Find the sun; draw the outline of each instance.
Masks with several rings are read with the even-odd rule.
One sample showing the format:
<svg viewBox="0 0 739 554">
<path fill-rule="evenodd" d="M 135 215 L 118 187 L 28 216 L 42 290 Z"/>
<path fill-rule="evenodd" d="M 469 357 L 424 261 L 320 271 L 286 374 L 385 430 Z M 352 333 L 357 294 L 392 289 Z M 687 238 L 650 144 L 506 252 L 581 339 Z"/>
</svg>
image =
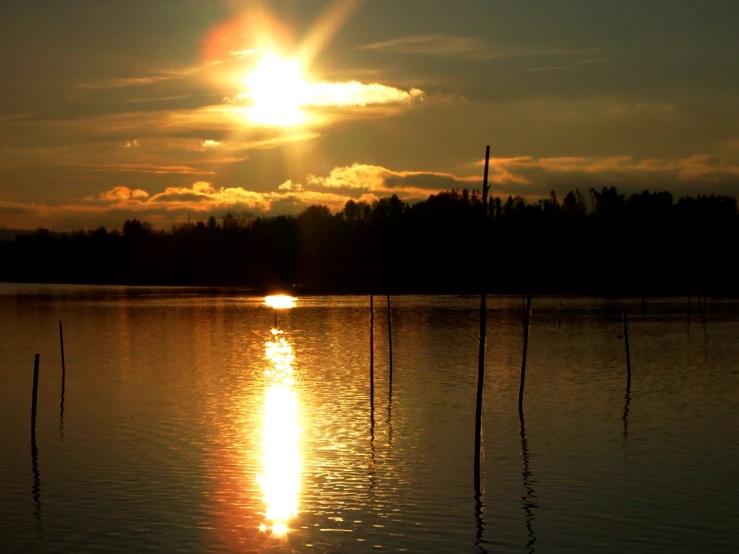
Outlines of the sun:
<svg viewBox="0 0 739 554">
<path fill-rule="evenodd" d="M 295 126 L 306 122 L 306 114 L 301 107 L 308 103 L 310 95 L 310 85 L 303 75 L 303 71 L 299 62 L 292 60 L 286 60 L 273 53 L 265 53 L 254 70 L 245 76 L 245 81 L 252 104 L 248 111 L 248 118 L 252 123 L 273 126 Z"/>
</svg>

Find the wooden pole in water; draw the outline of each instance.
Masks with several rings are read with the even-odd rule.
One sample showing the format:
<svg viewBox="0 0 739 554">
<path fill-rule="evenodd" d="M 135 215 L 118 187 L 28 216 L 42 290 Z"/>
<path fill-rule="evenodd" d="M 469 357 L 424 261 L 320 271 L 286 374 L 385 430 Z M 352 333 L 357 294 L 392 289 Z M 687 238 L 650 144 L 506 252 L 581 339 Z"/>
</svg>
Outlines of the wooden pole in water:
<svg viewBox="0 0 739 554">
<path fill-rule="evenodd" d="M 61 388 L 60 411 L 60 432 L 63 438 L 63 426 L 64 406 L 65 384 L 66 375 L 65 362 L 64 342 L 63 335 L 63 328 L 61 320 L 59 320 L 60 347 L 61 353 L 61 359 L 62 375 Z"/>
<path fill-rule="evenodd" d="M 371 293 L 370 298 L 370 401 L 372 416 L 374 416 L 374 303 L 373 296 Z"/>
<path fill-rule="evenodd" d="M 485 276 L 482 272 L 482 288 L 480 300 L 480 322 L 478 368 L 478 376 L 476 402 L 474 469 L 474 483 L 476 494 L 480 495 L 481 435 L 481 426 L 484 380 L 484 361 L 486 338 L 486 295 Z M 487 208 L 488 180 L 490 152 L 490 144 L 486 148 L 483 185 L 483 226 L 481 250 L 481 262 L 486 254 Z"/>
<path fill-rule="evenodd" d="M 66 378 L 65 359 L 64 345 L 63 330 L 62 322 L 63 321 L 59 320 L 59 326 L 60 344 L 61 356 L 62 378 L 62 389 L 64 388 L 65 376 Z"/>
<path fill-rule="evenodd" d="M 32 446 L 35 447 L 36 437 L 35 433 L 36 421 L 37 399 L 39 369 L 39 353 L 35 354 L 32 399 L 31 428 L 31 436 Z"/>
<path fill-rule="evenodd" d="M 531 308 L 531 296 L 527 294 L 526 302 L 524 324 L 523 348 L 519 395 L 519 405 L 518 403 L 520 417 L 523 418 L 523 399 L 525 386 L 526 364 L 529 331 Z"/>
<path fill-rule="evenodd" d="M 387 298 L 387 314 L 388 334 L 389 356 L 389 385 L 392 389 L 393 371 L 393 364 L 392 341 L 392 334 L 391 311 L 391 303 L 390 296 L 388 293 Z"/>
<path fill-rule="evenodd" d="M 631 372 L 630 353 L 628 332 L 627 317 L 626 313 L 622 308 L 622 314 L 623 330 L 625 345 L 626 356 L 627 370 L 627 388 L 630 388 L 631 378 Z"/>
<path fill-rule="evenodd" d="M 561 328 L 562 314 L 563 302 L 562 298 L 560 301 L 558 319 L 558 328 Z"/>
</svg>

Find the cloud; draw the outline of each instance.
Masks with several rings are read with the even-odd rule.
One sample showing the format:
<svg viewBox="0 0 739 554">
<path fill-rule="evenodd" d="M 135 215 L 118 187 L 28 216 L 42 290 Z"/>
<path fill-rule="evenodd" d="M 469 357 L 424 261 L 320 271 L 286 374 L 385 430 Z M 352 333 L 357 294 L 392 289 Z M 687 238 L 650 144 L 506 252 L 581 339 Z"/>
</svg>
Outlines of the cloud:
<svg viewBox="0 0 739 554">
<path fill-rule="evenodd" d="M 145 191 L 140 189 L 131 189 L 125 186 L 117 186 L 100 194 L 99 198 L 102 200 L 114 201 L 129 200 L 133 199 L 136 200 L 148 198 L 149 194 Z"/>
<path fill-rule="evenodd" d="M 493 158 L 490 162 L 490 181 L 495 189 L 502 194 L 517 194 L 525 196 L 541 196 L 554 188 L 563 194 L 576 187 L 584 190 L 615 186 L 623 192 L 630 194 L 644 190 L 668 190 L 676 196 L 717 193 L 739 196 L 739 165 L 731 164 L 714 155 L 694 155 L 679 159 L 657 158 L 637 159 L 627 156 L 601 158 L 565 157 L 537 158 L 533 157 Z"/>
<path fill-rule="evenodd" d="M 278 186 L 278 190 L 283 191 L 302 191 L 303 187 L 300 183 L 293 183 L 292 180 L 288 180 Z"/>
<path fill-rule="evenodd" d="M 355 81 L 350 82 L 328 83 L 322 82 L 311 84 L 309 106 L 331 106 L 335 107 L 356 106 L 365 106 L 375 104 L 408 104 L 423 97 L 425 93 L 420 89 L 412 88 L 408 91 L 377 83 L 365 84 Z"/>
<path fill-rule="evenodd" d="M 214 61 L 200 63 L 187 66 L 155 70 L 146 75 L 140 76 L 116 77 L 78 83 L 74 86 L 78 89 L 89 92 L 134 87 L 142 87 L 154 85 L 160 83 L 179 80 L 195 76 L 220 64 L 222 60 L 212 60 Z"/>
<path fill-rule="evenodd" d="M 490 44 L 485 38 L 477 37 L 437 34 L 419 34 L 362 45 L 360 49 L 366 50 L 385 51 L 406 54 L 468 58 L 475 60 L 487 60 L 501 58 L 542 56 L 584 55 L 592 54 L 595 50 L 564 48 L 546 45 L 526 44 Z"/>
<path fill-rule="evenodd" d="M 350 81 L 348 82 L 320 82 L 310 83 L 305 86 L 302 96 L 296 107 L 301 108 L 351 108 L 384 105 L 410 105 L 418 101 L 423 100 L 426 94 L 423 90 L 416 88 L 406 90 L 378 83 L 362 83 L 358 81 Z M 252 92 L 243 92 L 228 100 L 229 103 L 239 105 L 253 105 Z M 306 122 L 310 123 L 311 119 L 309 117 Z"/>
<path fill-rule="evenodd" d="M 207 139 L 202 141 L 201 145 L 201 149 L 204 150 L 218 148 L 224 146 L 224 142 L 216 140 L 211 139 Z"/>
<path fill-rule="evenodd" d="M 523 70 L 530 72 L 543 72 L 556 71 L 565 69 L 569 69 L 575 66 L 570 65 L 556 65 L 554 66 L 549 66 L 530 68 Z"/>
<path fill-rule="evenodd" d="M 189 166 L 179 165 L 163 165 L 143 163 L 131 163 L 129 164 L 95 164 L 84 166 L 76 166 L 80 168 L 101 171 L 127 172 L 140 173 L 148 173 L 161 175 L 168 174 L 191 175 L 215 175 L 213 171 L 200 170 Z"/>
<path fill-rule="evenodd" d="M 246 49 L 232 51 L 229 52 L 230 56 L 240 59 L 249 58 L 262 53 L 264 49 L 256 48 Z"/>
<path fill-rule="evenodd" d="M 554 65 L 535 67 L 524 69 L 521 71 L 530 72 L 543 72 L 556 71 L 568 69 L 570 70 L 579 68 L 581 69 L 597 65 L 601 65 L 612 60 L 612 58 L 592 58 L 590 59 L 574 60 L 569 63 Z"/>
<path fill-rule="evenodd" d="M 469 188 L 481 182 L 481 177 L 463 177 L 454 175 L 450 173 L 423 171 L 395 171 L 379 166 L 354 163 L 350 166 L 335 167 L 327 176 L 308 175 L 306 181 L 308 186 L 333 189 L 341 189 L 345 191 L 357 190 L 370 192 L 391 193 L 411 193 L 415 195 L 424 191 L 435 191 L 448 190 L 452 188 Z"/>
<path fill-rule="evenodd" d="M 507 196 L 511 195 L 536 199 L 546 196 L 554 189 L 563 195 L 576 188 L 584 190 L 615 186 L 627 194 L 649 190 L 668 190 L 676 196 L 717 193 L 739 197 L 739 165 L 731 164 L 715 155 L 696 155 L 678 159 L 653 158 L 649 159 L 637 159 L 627 156 L 600 158 L 572 157 L 538 157 L 526 156 L 491 159 L 489 177 L 491 195 Z M 466 168 L 462 174 L 428 171 L 394 170 L 375 165 L 359 164 L 336 167 L 325 176 L 307 175 L 304 187 L 309 190 L 331 190 L 356 199 L 361 194 L 380 196 L 395 194 L 408 201 L 426 198 L 430 194 L 452 189 L 481 190 L 483 161 L 478 161 L 473 171 Z"/>
<path fill-rule="evenodd" d="M 296 142 L 301 142 L 315 139 L 321 136 L 317 133 L 313 132 L 297 132 L 265 139 L 255 140 L 241 143 L 241 145 L 244 149 L 251 150 L 261 150 L 273 148 L 285 144 Z"/>
</svg>

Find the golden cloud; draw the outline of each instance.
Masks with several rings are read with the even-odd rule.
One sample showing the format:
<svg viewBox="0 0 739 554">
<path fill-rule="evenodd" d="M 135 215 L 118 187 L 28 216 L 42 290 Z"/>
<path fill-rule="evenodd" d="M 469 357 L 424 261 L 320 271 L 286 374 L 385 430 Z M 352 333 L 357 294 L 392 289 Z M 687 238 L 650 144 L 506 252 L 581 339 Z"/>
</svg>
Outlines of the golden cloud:
<svg viewBox="0 0 739 554">
<path fill-rule="evenodd" d="M 481 182 L 480 177 L 472 176 L 468 177 L 458 176 L 450 173 L 427 171 L 396 171 L 379 166 L 354 163 L 350 166 L 335 167 L 326 177 L 308 175 L 306 181 L 308 186 L 350 190 L 354 189 L 377 192 L 404 192 L 435 191 L 448 190 L 452 188 L 470 188 Z"/>
<path fill-rule="evenodd" d="M 108 191 L 101 193 L 99 198 L 102 200 L 112 201 L 131 200 L 141 200 L 149 197 L 149 193 L 140 189 L 131 189 L 125 186 L 117 186 Z"/>
<path fill-rule="evenodd" d="M 202 149 L 209 149 L 222 147 L 225 144 L 221 141 L 211 139 L 207 139 L 202 141 L 201 146 Z"/>
</svg>

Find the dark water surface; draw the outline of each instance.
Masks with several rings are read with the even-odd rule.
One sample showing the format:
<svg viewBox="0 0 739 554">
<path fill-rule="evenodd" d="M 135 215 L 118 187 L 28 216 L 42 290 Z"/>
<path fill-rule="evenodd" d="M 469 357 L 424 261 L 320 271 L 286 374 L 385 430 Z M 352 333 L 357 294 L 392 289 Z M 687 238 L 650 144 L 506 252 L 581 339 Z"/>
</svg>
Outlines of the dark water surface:
<svg viewBox="0 0 739 554">
<path fill-rule="evenodd" d="M 633 376 L 628 398 L 619 302 L 589 299 L 534 298 L 530 336 L 525 404 L 525 433 L 521 433 L 517 408 L 523 320 L 522 298 L 489 298 L 482 505 L 475 506 L 472 474 L 477 366 L 478 299 L 449 297 L 393 297 L 393 382 L 389 390 L 386 298 L 375 297 L 375 424 L 369 410 L 369 299 L 365 297 L 301 297 L 295 309 L 278 314 L 278 332 L 273 332 L 274 314 L 257 298 L 231 291 L 210 292 L 189 289 L 0 285 L 0 552 L 364 552 L 378 550 L 417 552 L 739 552 L 739 303 L 726 300 L 709 300 L 705 327 L 694 300 L 690 327 L 686 301 L 648 299 L 644 315 L 638 298 L 627 303 Z M 41 355 L 36 452 L 31 448 L 29 415 L 35 352 Z M 62 406 L 58 319 L 64 323 L 66 379 Z"/>
</svg>

